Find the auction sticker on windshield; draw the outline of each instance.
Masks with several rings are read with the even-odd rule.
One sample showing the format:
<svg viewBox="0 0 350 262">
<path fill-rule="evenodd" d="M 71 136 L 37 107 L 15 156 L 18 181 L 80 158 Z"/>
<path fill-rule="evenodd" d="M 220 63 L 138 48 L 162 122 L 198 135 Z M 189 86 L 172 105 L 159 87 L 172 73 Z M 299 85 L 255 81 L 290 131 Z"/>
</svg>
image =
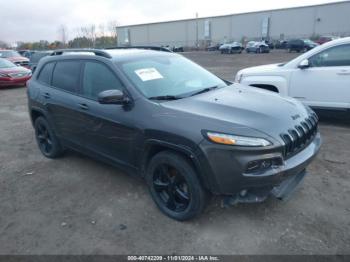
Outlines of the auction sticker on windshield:
<svg viewBox="0 0 350 262">
<path fill-rule="evenodd" d="M 141 69 L 135 70 L 135 72 L 139 77 L 142 81 L 147 81 L 159 79 L 162 79 L 163 77 L 159 72 L 157 69 L 153 68 L 143 68 L 145 69 Z"/>
</svg>

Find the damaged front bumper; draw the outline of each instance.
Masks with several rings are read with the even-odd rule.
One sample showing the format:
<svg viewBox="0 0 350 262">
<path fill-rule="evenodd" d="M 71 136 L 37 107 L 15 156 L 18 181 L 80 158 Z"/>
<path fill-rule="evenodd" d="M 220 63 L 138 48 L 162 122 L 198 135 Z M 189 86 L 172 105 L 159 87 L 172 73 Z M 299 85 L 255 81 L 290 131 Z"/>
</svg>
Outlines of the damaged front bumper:
<svg viewBox="0 0 350 262">
<path fill-rule="evenodd" d="M 233 196 L 225 196 L 223 199 L 223 207 L 235 205 L 239 203 L 257 203 L 265 201 L 269 196 L 273 196 L 280 200 L 287 200 L 297 188 L 307 174 L 306 170 L 303 171 L 293 176 L 291 176 L 286 179 L 277 186 L 273 187 L 260 188 L 248 190 L 243 190 L 239 193 Z"/>
</svg>

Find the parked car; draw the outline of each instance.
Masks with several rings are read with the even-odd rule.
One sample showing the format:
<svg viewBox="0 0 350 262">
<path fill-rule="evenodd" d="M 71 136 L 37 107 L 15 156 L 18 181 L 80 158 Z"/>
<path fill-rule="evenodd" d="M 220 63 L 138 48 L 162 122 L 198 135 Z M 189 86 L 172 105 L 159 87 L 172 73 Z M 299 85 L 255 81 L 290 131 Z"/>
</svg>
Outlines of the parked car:
<svg viewBox="0 0 350 262">
<path fill-rule="evenodd" d="M 270 49 L 268 45 L 264 42 L 261 42 L 251 41 L 249 42 L 248 42 L 245 49 L 247 53 L 252 53 L 250 52 L 257 53 L 269 53 L 270 51 Z"/>
<path fill-rule="evenodd" d="M 0 87 L 18 86 L 22 86 L 26 84 L 26 82 L 30 79 L 31 75 L 31 71 L 23 67 L 15 65 L 15 64 L 5 59 L 1 58 L 0 59 Z"/>
<path fill-rule="evenodd" d="M 91 56 L 84 50 L 64 50 L 40 61 L 32 79 L 28 83 L 28 106 L 39 149 L 45 157 L 54 158 L 62 155 L 66 148 L 70 148 L 120 167 L 132 174 L 145 178 L 154 201 L 163 213 L 176 220 L 187 220 L 197 215 L 205 208 L 210 193 L 224 196 L 226 203 L 254 203 L 264 201 L 271 193 L 280 198 L 287 197 L 306 174 L 305 169 L 319 150 L 321 139 L 317 129 L 317 117 L 310 108 L 293 99 L 282 98 L 277 94 L 224 81 L 181 55 L 174 53 L 146 50 L 90 50 Z M 76 55 L 65 55 L 65 52 L 76 52 Z"/>
<path fill-rule="evenodd" d="M 220 47 L 222 44 L 218 44 L 220 43 L 216 44 L 213 44 L 207 47 L 206 50 L 209 51 L 218 51 Z"/>
<path fill-rule="evenodd" d="M 219 47 L 219 49 L 221 52 L 221 54 L 226 53 L 230 54 L 235 53 L 241 53 L 244 48 L 243 47 L 241 43 L 235 42 L 230 43 L 224 44 Z"/>
<path fill-rule="evenodd" d="M 296 52 L 303 52 L 308 51 L 314 48 L 320 44 L 318 44 L 309 39 L 294 39 L 289 41 L 287 47 L 288 47 L 288 51 L 291 52 L 295 51 Z"/>
<path fill-rule="evenodd" d="M 183 46 L 173 46 L 172 49 L 173 52 L 184 52 L 184 50 Z"/>
<path fill-rule="evenodd" d="M 275 44 L 271 41 L 269 41 L 265 40 L 264 43 L 268 45 L 270 50 L 275 48 Z"/>
<path fill-rule="evenodd" d="M 303 39 L 304 43 L 305 51 L 308 51 L 314 48 L 320 44 L 316 43 L 313 41 L 309 39 Z"/>
<path fill-rule="evenodd" d="M 288 52 L 299 52 L 297 53 L 304 51 L 305 51 L 305 44 L 303 40 L 301 39 L 293 39 L 289 41 L 288 42 L 288 46 L 287 44 Z"/>
<path fill-rule="evenodd" d="M 0 58 L 4 58 L 14 63 L 14 64 L 28 68 L 29 66 L 29 59 L 22 56 L 16 51 L 12 50 L 0 50 Z"/>
<path fill-rule="evenodd" d="M 322 36 L 317 40 L 315 42 L 321 45 L 328 42 L 338 39 L 340 37 L 330 36 Z"/>
<path fill-rule="evenodd" d="M 276 49 L 287 49 L 288 41 L 284 40 L 280 40 L 278 41 L 274 44 L 274 45 Z"/>
<path fill-rule="evenodd" d="M 316 47 L 287 63 L 283 64 L 275 64 L 255 67 L 244 69 L 238 72 L 235 79 L 236 81 L 245 85 L 257 87 L 277 92 L 285 96 L 290 96 L 298 99 L 312 107 L 324 109 L 341 109 L 350 110 L 350 37 L 341 39 L 335 40 Z"/>
<path fill-rule="evenodd" d="M 30 59 L 30 57 L 37 51 L 31 50 L 19 50 L 18 53 L 22 56 L 27 58 Z"/>
<path fill-rule="evenodd" d="M 38 63 L 42 58 L 50 55 L 51 53 L 52 55 L 52 51 L 38 51 L 34 53 L 33 53 L 30 58 L 29 63 L 29 67 L 32 71 L 33 72 L 35 71 Z"/>
</svg>

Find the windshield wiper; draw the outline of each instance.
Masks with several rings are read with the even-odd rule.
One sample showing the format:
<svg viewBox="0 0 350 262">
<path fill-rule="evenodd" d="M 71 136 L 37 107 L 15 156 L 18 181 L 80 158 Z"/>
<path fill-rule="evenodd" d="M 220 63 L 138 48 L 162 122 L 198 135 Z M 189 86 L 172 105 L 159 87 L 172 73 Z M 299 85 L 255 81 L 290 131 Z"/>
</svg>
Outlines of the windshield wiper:
<svg viewBox="0 0 350 262">
<path fill-rule="evenodd" d="M 180 99 L 182 98 L 177 96 L 171 95 L 162 95 L 164 96 L 159 96 L 149 97 L 150 100 L 175 100 Z"/>
<path fill-rule="evenodd" d="M 200 90 L 190 94 L 189 96 L 193 96 L 207 92 L 208 92 L 217 88 L 218 88 L 218 85 L 215 86 L 204 88 Z"/>
</svg>

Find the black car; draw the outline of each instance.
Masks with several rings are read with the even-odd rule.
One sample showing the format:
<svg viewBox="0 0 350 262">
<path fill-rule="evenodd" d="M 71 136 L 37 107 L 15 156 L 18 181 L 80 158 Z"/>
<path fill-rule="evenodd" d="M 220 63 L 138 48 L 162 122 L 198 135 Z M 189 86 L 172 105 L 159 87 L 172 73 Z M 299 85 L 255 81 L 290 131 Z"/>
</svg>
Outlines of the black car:
<svg viewBox="0 0 350 262">
<path fill-rule="evenodd" d="M 291 98 L 282 97 L 272 92 L 230 83 L 221 79 L 189 60 L 178 54 L 153 50 L 119 49 L 115 50 L 69 50 L 57 51 L 50 56 L 41 59 L 32 78 L 28 83 L 28 104 L 38 146 L 44 156 L 51 158 L 60 157 L 66 149 L 73 149 L 119 167 L 131 174 L 136 174 L 146 179 L 152 197 L 162 212 L 175 220 L 186 220 L 198 215 L 205 207 L 210 195 L 223 195 L 225 204 L 262 202 L 271 194 L 281 199 L 289 195 L 306 174 L 305 169 L 319 150 L 321 139 L 317 129 L 317 116 L 310 108 Z"/>
<path fill-rule="evenodd" d="M 293 39 L 288 42 L 288 51 L 291 52 L 295 51 L 296 52 L 303 52 L 308 51 L 312 49 L 317 46 L 318 46 L 318 44 L 308 39 Z"/>
<path fill-rule="evenodd" d="M 288 41 L 284 40 L 277 40 L 279 41 L 275 42 L 274 47 L 277 49 L 286 49 L 288 45 Z"/>
</svg>

